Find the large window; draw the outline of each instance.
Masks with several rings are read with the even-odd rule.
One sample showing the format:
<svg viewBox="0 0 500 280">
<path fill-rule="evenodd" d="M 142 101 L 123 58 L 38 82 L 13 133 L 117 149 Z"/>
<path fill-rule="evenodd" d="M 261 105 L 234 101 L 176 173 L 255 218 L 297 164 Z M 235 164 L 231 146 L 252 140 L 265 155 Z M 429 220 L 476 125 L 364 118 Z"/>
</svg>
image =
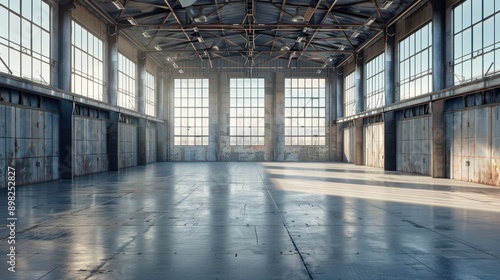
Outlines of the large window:
<svg viewBox="0 0 500 280">
<path fill-rule="evenodd" d="M 174 145 L 209 145 L 209 83 L 208 79 L 175 79 L 174 86 Z"/>
<path fill-rule="evenodd" d="M 50 25 L 51 13 L 50 5 L 40 0 L 33 0 L 13 1 L 0 0 L 0 18 L 2 21 L 2 26 L 0 29 L 0 55 L 4 63 L 0 63 L 0 71 L 41 83 L 50 84 L 50 52 L 51 46 L 50 41 L 51 23 Z"/>
<path fill-rule="evenodd" d="M 156 101 L 155 80 L 155 76 L 148 72 L 146 72 L 145 94 L 146 108 L 145 107 L 146 113 L 147 115 L 156 116 Z"/>
<path fill-rule="evenodd" d="M 117 95 L 118 102 L 118 106 L 133 110 L 136 110 L 136 64 L 126 57 L 120 53 L 118 55 L 118 97 Z"/>
<path fill-rule="evenodd" d="M 432 23 L 429 23 L 410 35 L 399 43 L 399 68 L 400 66 L 399 81 L 400 87 L 399 100 L 415 97 L 432 91 Z"/>
<path fill-rule="evenodd" d="M 366 90 L 364 98 L 364 109 L 367 110 L 373 109 L 384 106 L 385 102 L 385 63 L 385 59 L 384 52 L 367 63 L 365 68 L 366 72 Z"/>
<path fill-rule="evenodd" d="M 345 117 L 350 116 L 355 114 L 355 72 L 353 72 L 349 74 L 344 78 L 344 115 Z"/>
<path fill-rule="evenodd" d="M 500 2 L 492 0 L 468 0 L 457 6 L 453 11 L 454 21 L 453 27 L 454 31 L 454 83 L 458 84 L 469 81 L 496 73 L 500 72 Z"/>
<path fill-rule="evenodd" d="M 104 100 L 104 90 L 103 73 L 104 69 L 103 56 L 103 41 L 98 38 L 74 21 L 72 23 L 72 45 L 71 49 L 72 59 L 72 92 L 98 100 Z"/>
<path fill-rule="evenodd" d="M 325 99 L 326 91 L 324 79 L 285 79 L 285 145 L 325 145 L 326 125 L 326 116 Z"/>
<path fill-rule="evenodd" d="M 265 109 L 264 100 L 265 94 L 264 79 L 260 78 L 239 78 L 230 80 L 230 145 L 264 145 L 265 123 Z"/>
</svg>

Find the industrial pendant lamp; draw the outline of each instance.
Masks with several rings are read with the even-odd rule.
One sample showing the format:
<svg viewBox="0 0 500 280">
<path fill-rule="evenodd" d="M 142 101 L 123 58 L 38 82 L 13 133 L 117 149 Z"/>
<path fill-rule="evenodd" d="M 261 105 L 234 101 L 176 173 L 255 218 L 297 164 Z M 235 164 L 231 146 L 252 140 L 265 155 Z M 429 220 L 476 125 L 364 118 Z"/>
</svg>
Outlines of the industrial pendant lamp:
<svg viewBox="0 0 500 280">
<path fill-rule="evenodd" d="M 296 8 L 296 14 L 291 18 L 292 22 L 302 22 L 304 21 L 304 17 L 301 13 L 300 15 L 300 6 Z"/>
</svg>

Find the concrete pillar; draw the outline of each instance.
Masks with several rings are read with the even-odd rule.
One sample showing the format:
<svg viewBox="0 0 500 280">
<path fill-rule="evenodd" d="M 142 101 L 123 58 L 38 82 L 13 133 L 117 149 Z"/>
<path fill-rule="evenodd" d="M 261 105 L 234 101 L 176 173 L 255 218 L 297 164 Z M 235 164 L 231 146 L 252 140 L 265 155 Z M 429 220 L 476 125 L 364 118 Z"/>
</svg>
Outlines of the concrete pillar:
<svg viewBox="0 0 500 280">
<path fill-rule="evenodd" d="M 71 10 L 73 9 L 74 1 L 69 0 L 59 2 L 59 25 L 58 48 L 59 52 L 58 61 L 59 66 L 58 81 L 58 87 L 65 91 L 71 91 Z"/>
<path fill-rule="evenodd" d="M 107 128 L 107 143 L 108 155 L 109 171 L 118 171 L 119 169 L 119 121 L 120 113 L 112 111 L 109 114 L 110 119 Z"/>
<path fill-rule="evenodd" d="M 385 59 L 385 105 L 389 105 L 395 102 L 396 83 L 395 78 L 395 64 L 396 60 L 395 51 L 396 44 L 395 39 L 395 26 L 390 26 L 386 28 Z M 396 158 L 396 131 L 395 114 L 392 110 L 391 112 L 384 112 L 384 170 L 389 171 L 397 171 Z"/>
<path fill-rule="evenodd" d="M 432 102 L 431 107 L 432 128 L 431 151 L 431 177 L 436 178 L 446 178 L 446 154 L 445 156 L 446 131 L 444 111 L 444 105 L 446 101 L 442 100 Z"/>
<path fill-rule="evenodd" d="M 165 80 L 164 78 L 165 74 L 162 70 L 158 70 L 156 78 L 157 86 L 156 96 L 157 98 L 156 102 L 157 106 L 157 118 L 165 120 L 165 123 L 157 123 L 156 139 L 157 147 L 157 162 L 163 162 L 167 160 L 166 155 L 166 131 L 165 108 L 165 103 L 164 105 L 165 95 L 164 86 Z"/>
<path fill-rule="evenodd" d="M 328 104 L 330 114 L 329 121 L 329 143 L 330 157 L 330 161 L 338 161 L 337 154 L 337 126 L 336 122 L 337 116 L 337 85 L 338 81 L 337 80 L 338 76 L 336 71 L 328 73 L 330 74 L 329 84 L 327 94 L 329 96 L 329 100 Z"/>
<path fill-rule="evenodd" d="M 147 163 L 147 155 L 146 151 L 147 139 L 147 131 L 146 127 L 147 123 L 147 119 L 139 119 L 137 130 L 138 128 L 138 139 L 137 143 L 138 159 L 138 165 L 146 165 Z"/>
<path fill-rule="evenodd" d="M 137 71 L 138 75 L 137 76 L 139 81 L 137 84 L 137 88 L 138 112 L 144 114 L 146 113 L 146 83 L 147 79 L 146 64 L 146 53 L 141 51 L 138 51 L 138 64 Z"/>
<path fill-rule="evenodd" d="M 357 165 L 363 165 L 363 149 L 364 151 L 363 144 L 363 120 L 362 118 L 358 118 L 354 120 L 354 164 Z"/>
<path fill-rule="evenodd" d="M 358 114 L 364 111 L 363 104 L 364 102 L 363 93 L 364 85 L 364 75 L 363 70 L 364 66 L 363 59 L 363 54 L 364 53 L 360 52 L 356 54 L 356 58 L 355 81 L 355 113 Z"/>
<path fill-rule="evenodd" d="M 337 69 L 337 74 L 336 93 L 337 93 L 336 98 L 336 106 L 337 110 L 336 111 L 337 115 L 337 119 L 342 118 L 343 116 L 343 100 L 344 94 L 343 87 L 344 77 L 342 73 L 343 69 L 341 68 L 342 69 Z"/>
<path fill-rule="evenodd" d="M 209 84 L 209 142 L 208 161 L 218 161 L 219 157 L 220 138 L 219 117 L 219 97 L 220 87 L 219 89 L 220 81 L 220 72 L 208 74 Z"/>
<path fill-rule="evenodd" d="M 396 156 L 396 126 L 395 113 L 394 111 L 384 112 L 384 147 L 385 151 L 384 158 L 384 171 L 397 171 Z"/>
<path fill-rule="evenodd" d="M 60 87 L 59 82 L 59 60 L 60 62 L 59 55 L 59 37 L 60 39 L 59 30 L 59 25 L 60 19 L 59 10 L 59 6 L 57 3 L 53 3 L 52 7 L 51 20 L 51 35 L 50 33 L 51 39 L 51 56 L 56 63 L 53 63 L 50 68 L 51 68 L 51 80 L 49 81 L 51 86 L 58 88 Z"/>
<path fill-rule="evenodd" d="M 432 63 L 433 91 L 437 91 L 441 90 L 445 88 L 446 76 L 445 77 L 446 71 L 446 55 L 445 51 L 446 51 L 445 45 L 446 39 L 446 1 L 438 0 L 433 0 L 432 3 L 433 8 L 432 29 L 433 38 L 432 47 L 433 56 Z"/>
<path fill-rule="evenodd" d="M 264 103 L 265 109 L 265 134 L 266 156 L 265 161 L 275 161 L 275 132 L 275 102 L 275 77 L 276 76 L 272 75 L 270 80 L 269 78 L 265 79 L 265 99 Z"/>
<path fill-rule="evenodd" d="M 60 100 L 59 103 L 60 107 L 59 142 L 59 173 L 61 178 L 66 179 L 71 179 L 73 176 L 73 171 L 72 173 L 73 165 L 73 116 L 74 104 L 72 101 L 64 100 Z"/>
<path fill-rule="evenodd" d="M 385 62 L 385 105 L 389 105 L 395 102 L 395 90 L 396 86 L 395 73 L 396 52 L 395 51 L 396 46 L 395 33 L 395 27 L 396 26 L 392 25 L 387 27 L 385 36 L 386 40 L 385 45 L 385 56 L 384 54 Z"/>
<path fill-rule="evenodd" d="M 285 101 L 284 90 L 284 73 L 274 73 L 273 77 L 274 81 L 275 89 L 274 87 L 275 97 L 274 101 L 275 107 L 274 106 L 275 116 L 274 136 L 275 140 L 275 155 L 274 157 L 276 161 L 284 161 L 285 157 L 285 134 L 284 136 L 285 128 L 285 122 L 284 105 Z"/>
<path fill-rule="evenodd" d="M 445 88 L 446 80 L 446 25 L 446 5 L 445 1 L 433 0 L 433 17 L 432 21 L 433 35 L 433 59 L 432 63 L 433 71 L 433 91 L 438 91 Z M 444 101 L 442 100 L 431 102 L 432 133 L 431 146 L 431 177 L 436 178 L 442 178 L 446 177 L 446 159 L 445 155 L 446 129 L 444 113 Z"/>
<path fill-rule="evenodd" d="M 117 97 L 118 85 L 117 81 L 118 73 L 117 75 L 118 69 L 118 55 L 117 38 L 117 34 L 113 35 L 108 35 L 107 42 L 107 55 L 108 61 L 107 65 L 108 69 L 107 73 L 107 86 L 108 102 L 112 105 L 118 105 Z"/>
</svg>

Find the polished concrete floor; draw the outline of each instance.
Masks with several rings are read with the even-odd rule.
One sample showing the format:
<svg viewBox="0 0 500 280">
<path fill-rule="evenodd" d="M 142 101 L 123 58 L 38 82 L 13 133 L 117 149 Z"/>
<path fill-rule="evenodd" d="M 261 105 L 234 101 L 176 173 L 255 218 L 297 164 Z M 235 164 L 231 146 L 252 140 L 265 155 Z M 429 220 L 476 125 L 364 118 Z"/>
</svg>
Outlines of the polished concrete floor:
<svg viewBox="0 0 500 280">
<path fill-rule="evenodd" d="M 7 271 L 7 227 L 0 228 L 2 268 L 0 279 L 344 279 L 500 279 L 500 188 L 448 180 L 381 171 L 373 168 L 333 163 L 158 163 L 124 170 L 17 188 L 16 274 Z M 0 199 L 0 219 L 7 224 L 7 192 L 2 188 Z"/>
</svg>

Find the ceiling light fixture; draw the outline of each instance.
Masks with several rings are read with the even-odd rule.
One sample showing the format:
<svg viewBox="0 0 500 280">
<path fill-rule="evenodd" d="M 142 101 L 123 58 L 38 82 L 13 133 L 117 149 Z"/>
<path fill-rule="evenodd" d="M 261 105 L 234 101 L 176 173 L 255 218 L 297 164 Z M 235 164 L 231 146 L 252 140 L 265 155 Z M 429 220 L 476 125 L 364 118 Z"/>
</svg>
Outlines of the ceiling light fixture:
<svg viewBox="0 0 500 280">
<path fill-rule="evenodd" d="M 393 3 L 395 1 L 389 0 L 387 0 L 382 4 L 381 9 L 385 10 L 389 8 Z"/>
<path fill-rule="evenodd" d="M 185 72 L 181 69 L 180 68 L 178 72 L 182 74 Z"/>
<path fill-rule="evenodd" d="M 343 50 L 347 47 L 345 45 L 341 45 L 338 49 L 341 50 Z"/>
<path fill-rule="evenodd" d="M 359 36 L 361 32 L 358 30 L 357 30 L 353 32 L 351 36 L 351 38 L 355 38 Z"/>
<path fill-rule="evenodd" d="M 213 45 L 211 48 L 212 51 L 219 51 L 220 50 L 218 46 L 217 45 Z"/>
<path fill-rule="evenodd" d="M 138 22 L 132 17 L 128 17 L 127 20 L 131 25 L 138 25 Z"/>
<path fill-rule="evenodd" d="M 296 8 L 296 13 L 291 19 L 292 22 L 304 22 L 304 16 L 300 14 L 300 6 Z"/>
<path fill-rule="evenodd" d="M 369 26 L 375 22 L 376 18 L 375 17 L 371 17 L 365 22 L 365 26 Z"/>
<path fill-rule="evenodd" d="M 158 44 L 153 47 L 158 51 L 161 51 L 162 49 L 160 45 Z M 168 62 L 168 57 L 167 60 Z"/>
<path fill-rule="evenodd" d="M 145 30 L 142 32 L 142 35 L 146 38 L 150 38 L 151 37 L 149 33 Z"/>
<path fill-rule="evenodd" d="M 285 45 L 281 47 L 280 50 L 281 51 L 289 51 L 290 49 L 290 47 L 286 45 Z"/>
<path fill-rule="evenodd" d="M 178 66 L 174 61 L 173 66 L 174 68 L 178 68 Z"/>
<path fill-rule="evenodd" d="M 118 10 L 122 10 L 125 9 L 123 5 L 120 1 L 116 0 L 112 0 L 112 2 Z"/>
</svg>

